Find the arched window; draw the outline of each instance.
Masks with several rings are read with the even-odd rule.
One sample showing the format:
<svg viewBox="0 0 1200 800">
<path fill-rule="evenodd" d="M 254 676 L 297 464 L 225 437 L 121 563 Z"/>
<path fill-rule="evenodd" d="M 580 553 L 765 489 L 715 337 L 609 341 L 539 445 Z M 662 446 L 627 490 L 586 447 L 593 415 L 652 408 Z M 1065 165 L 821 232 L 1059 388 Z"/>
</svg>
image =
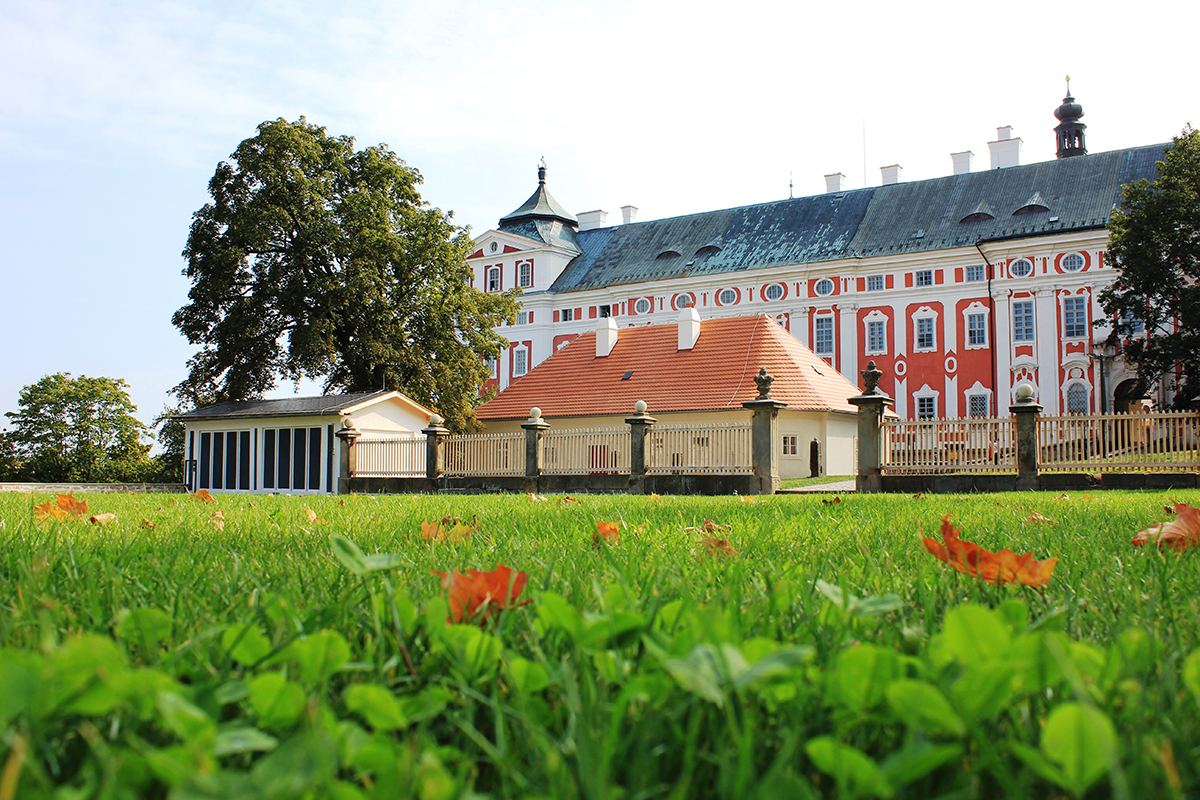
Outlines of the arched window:
<svg viewBox="0 0 1200 800">
<path fill-rule="evenodd" d="M 1070 414 L 1086 414 L 1089 410 L 1089 403 L 1088 390 L 1085 384 L 1077 382 L 1069 386 L 1067 392 L 1067 412 Z"/>
</svg>

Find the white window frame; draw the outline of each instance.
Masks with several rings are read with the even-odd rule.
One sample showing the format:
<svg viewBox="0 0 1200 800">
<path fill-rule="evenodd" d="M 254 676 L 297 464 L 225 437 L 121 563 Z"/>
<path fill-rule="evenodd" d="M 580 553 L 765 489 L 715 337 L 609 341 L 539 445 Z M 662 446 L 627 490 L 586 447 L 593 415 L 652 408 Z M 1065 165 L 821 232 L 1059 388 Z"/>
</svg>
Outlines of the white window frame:
<svg viewBox="0 0 1200 800">
<path fill-rule="evenodd" d="M 523 346 L 519 346 L 512 349 L 513 359 L 513 369 L 512 371 L 513 377 L 521 377 L 528 373 L 529 369 L 529 351 L 527 347 Z"/>
<path fill-rule="evenodd" d="M 489 293 L 501 291 L 501 267 L 497 266 L 489 267 L 485 270 L 485 282 Z"/>
<path fill-rule="evenodd" d="M 651 301 L 646 298 L 639 298 L 635 301 L 634 308 L 635 313 L 639 315 L 651 313 L 653 310 L 653 305 Z"/>
<path fill-rule="evenodd" d="M 560 310 L 560 321 L 564 322 L 568 322 L 575 321 L 573 316 L 574 308 L 566 308 Z"/>
<path fill-rule="evenodd" d="M 966 282 L 983 282 L 986 278 L 986 274 L 985 265 L 981 264 L 974 265 L 968 265 L 965 270 L 964 276 Z M 972 271 L 976 271 L 976 277 L 972 277 Z"/>
<path fill-rule="evenodd" d="M 991 414 L 991 399 L 989 394 L 980 392 L 968 392 L 966 395 L 967 418 L 988 418 Z M 983 408 L 981 413 L 975 413 L 972 409 L 972 405 L 977 401 L 982 401 Z"/>
<path fill-rule="evenodd" d="M 938 335 L 937 330 L 938 312 L 927 306 L 922 306 L 912 315 L 914 352 L 936 352 L 938 348 Z M 922 345 L 920 339 L 920 329 L 923 321 L 928 321 L 932 340 L 931 345 Z"/>
<path fill-rule="evenodd" d="M 737 304 L 738 300 L 738 293 L 735 289 L 729 288 L 719 290 L 717 298 L 720 306 L 729 306 Z"/>
<path fill-rule="evenodd" d="M 764 299 L 767 301 L 777 301 L 783 299 L 786 292 L 785 287 L 780 283 L 775 283 L 768 285 L 764 291 Z M 775 296 L 770 295 L 775 294 Z"/>
<path fill-rule="evenodd" d="M 794 434 L 783 434 L 782 439 L 782 456 L 799 456 L 798 439 L 798 435 Z"/>
<path fill-rule="evenodd" d="M 1091 412 L 1091 387 L 1085 381 L 1075 380 L 1070 382 L 1063 388 L 1064 409 L 1066 414 L 1078 414 L 1085 415 Z M 1071 409 L 1071 392 L 1076 389 L 1082 390 L 1083 394 L 1084 402 L 1082 410 L 1077 411 Z"/>
<path fill-rule="evenodd" d="M 1061 298 L 1060 307 L 1062 315 L 1063 339 L 1078 339 L 1087 337 L 1088 327 L 1088 318 L 1087 297 L 1083 295 L 1072 295 Z M 1068 314 L 1076 315 L 1081 313 L 1083 317 L 1082 322 L 1068 323 Z M 1072 324 L 1081 329 L 1079 333 L 1069 333 L 1068 324 Z M 1067 307 L 1068 303 L 1074 306 L 1082 305 L 1081 309 L 1069 311 Z"/>
<path fill-rule="evenodd" d="M 867 291 L 871 292 L 884 291 L 885 287 L 885 276 L 881 274 L 879 275 L 871 275 L 867 276 Z"/>
<path fill-rule="evenodd" d="M 932 388 L 927 384 L 923 384 L 919 389 L 914 392 L 914 403 L 915 419 L 921 420 L 926 419 L 938 419 L 938 401 L 940 393 Z M 922 400 L 932 404 L 932 416 L 921 416 L 921 410 Z"/>
<path fill-rule="evenodd" d="M 923 269 L 915 271 L 915 277 L 914 282 L 915 286 L 919 287 L 934 286 L 934 273 L 933 269 Z"/>
<path fill-rule="evenodd" d="M 813 352 L 819 356 L 832 358 L 835 352 L 836 342 L 834 319 L 832 313 L 814 316 L 813 331 L 813 341 L 814 345 Z M 827 351 L 821 350 L 821 327 L 822 323 L 828 323 L 828 341 L 829 347 Z"/>
<path fill-rule="evenodd" d="M 1012 262 L 1009 268 L 1009 273 L 1011 277 L 1018 278 L 1026 278 L 1031 276 L 1035 273 L 1035 268 L 1032 260 L 1023 257 L 1017 259 Z M 1018 271 L 1018 265 L 1023 264 L 1028 265 L 1028 271 Z"/>
<path fill-rule="evenodd" d="M 1074 273 L 1082 271 L 1086 265 L 1086 260 L 1082 254 L 1078 252 L 1074 252 L 1063 255 L 1060 261 L 1060 266 L 1064 272 Z M 1068 266 L 1068 261 L 1078 264 L 1073 268 Z"/>
<path fill-rule="evenodd" d="M 1013 300 L 1012 308 L 1013 342 L 1035 342 L 1037 337 L 1035 310 L 1035 304 L 1032 298 L 1028 299 Z M 1029 321 L 1028 327 L 1018 326 L 1018 306 L 1028 307 L 1028 314 L 1024 315 Z M 1021 334 L 1027 330 L 1029 335 L 1023 338 Z"/>
<path fill-rule="evenodd" d="M 964 349 L 971 350 L 988 349 L 990 341 L 990 310 L 985 304 L 974 302 L 963 310 Z M 971 331 L 970 321 L 973 316 L 983 316 L 983 343 L 972 344 L 970 336 Z"/>
<path fill-rule="evenodd" d="M 888 319 L 885 313 L 878 310 L 873 310 L 863 318 L 864 332 L 864 354 L 869 355 L 886 355 L 888 351 Z M 880 348 L 872 348 L 871 343 L 871 328 L 873 324 L 881 324 L 882 343 Z"/>
<path fill-rule="evenodd" d="M 521 288 L 531 288 L 533 285 L 533 261 L 519 262 L 517 267 L 518 273 L 518 286 Z"/>
<path fill-rule="evenodd" d="M 813 289 L 815 295 L 823 297 L 831 296 L 835 290 L 835 284 L 833 280 L 829 278 L 822 278 L 815 283 Z M 822 291 L 822 287 L 824 287 L 827 286 L 827 291 Z"/>
</svg>

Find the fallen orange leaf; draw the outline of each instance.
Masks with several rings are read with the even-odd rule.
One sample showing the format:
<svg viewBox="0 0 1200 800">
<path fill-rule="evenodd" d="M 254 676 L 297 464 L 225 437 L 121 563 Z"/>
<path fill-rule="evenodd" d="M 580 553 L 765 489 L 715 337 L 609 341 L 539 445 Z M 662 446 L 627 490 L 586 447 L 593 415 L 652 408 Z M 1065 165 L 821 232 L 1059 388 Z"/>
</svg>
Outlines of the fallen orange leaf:
<svg viewBox="0 0 1200 800">
<path fill-rule="evenodd" d="M 570 496 L 566 495 L 558 499 L 557 504 L 581 504 L 582 501 Z"/>
<path fill-rule="evenodd" d="M 922 540 L 926 550 L 958 571 L 997 585 L 1013 582 L 1031 586 L 1046 586 L 1058 559 L 1034 560 L 1031 552 L 1020 556 L 1008 549 L 993 553 L 976 544 L 959 539 L 960 528 L 954 528 L 947 515 L 943 517 L 941 528 L 943 542 L 922 535 Z"/>
<path fill-rule="evenodd" d="M 1027 521 L 1035 523 L 1046 523 L 1053 524 L 1053 519 L 1044 516 L 1038 512 L 1033 512 L 1027 519 Z"/>
<path fill-rule="evenodd" d="M 73 493 L 69 493 L 65 495 L 60 494 L 56 496 L 56 502 L 57 506 L 67 513 L 76 516 L 80 516 L 87 512 L 87 504 L 85 500 L 79 500 L 74 497 Z"/>
<path fill-rule="evenodd" d="M 650 498 L 653 501 L 657 501 L 661 499 L 660 497 L 661 496 L 656 493 L 651 493 Z"/>
<path fill-rule="evenodd" d="M 530 502 L 548 502 L 548 498 L 546 496 L 533 493 L 529 493 L 528 495 Z"/>
<path fill-rule="evenodd" d="M 324 522 L 324 520 L 317 515 L 311 508 L 305 507 L 306 516 L 310 522 Z"/>
<path fill-rule="evenodd" d="M 218 530 L 223 530 L 225 525 L 225 520 L 223 512 L 217 511 L 213 513 L 213 517 L 210 521 L 213 526 Z"/>
<path fill-rule="evenodd" d="M 1148 542 L 1156 543 L 1160 550 L 1168 546 L 1178 551 L 1186 550 L 1189 546 L 1200 545 L 1200 510 L 1183 503 L 1174 503 L 1175 520 L 1161 523 L 1138 532 L 1132 541 L 1133 546 L 1141 546 Z"/>
<path fill-rule="evenodd" d="M 155 523 L 145 518 L 141 519 L 140 527 L 144 529 L 152 529 L 155 527 Z"/>
<path fill-rule="evenodd" d="M 89 523 L 99 525 L 109 525 L 117 522 L 117 515 L 113 513 L 103 513 L 89 517 Z"/>
<path fill-rule="evenodd" d="M 40 521 L 48 519 L 53 519 L 60 520 L 68 517 L 68 513 L 50 501 L 46 501 L 45 503 L 34 505 L 34 512 L 35 520 Z"/>
<path fill-rule="evenodd" d="M 193 494 L 196 499 L 206 503 L 211 503 L 215 502 L 215 499 L 207 489 L 201 489 Z"/>
<path fill-rule="evenodd" d="M 619 533 L 619 524 L 612 522 L 596 522 L 597 533 L 593 535 L 593 541 L 598 544 L 602 541 L 605 541 L 615 545 L 618 541 Z"/>
<path fill-rule="evenodd" d="M 822 503 L 828 505 L 841 504 L 842 500 L 841 496 L 836 495 L 830 498 L 826 498 L 822 499 Z"/>
<path fill-rule="evenodd" d="M 465 573 L 455 572 L 432 572 L 441 578 L 443 586 L 447 591 L 452 621 L 457 622 L 474 619 L 477 614 L 482 614 L 481 621 L 493 616 L 502 609 L 518 607 L 532 601 L 516 603 L 527 582 L 528 575 L 522 571 L 515 571 L 501 563 L 496 568 L 489 572 L 468 569 Z"/>
<path fill-rule="evenodd" d="M 707 555 L 714 557 L 729 557 L 737 555 L 738 549 L 730 545 L 727 539 L 719 539 L 715 537 L 707 537 L 701 541 L 701 545 L 705 548 Z"/>
</svg>

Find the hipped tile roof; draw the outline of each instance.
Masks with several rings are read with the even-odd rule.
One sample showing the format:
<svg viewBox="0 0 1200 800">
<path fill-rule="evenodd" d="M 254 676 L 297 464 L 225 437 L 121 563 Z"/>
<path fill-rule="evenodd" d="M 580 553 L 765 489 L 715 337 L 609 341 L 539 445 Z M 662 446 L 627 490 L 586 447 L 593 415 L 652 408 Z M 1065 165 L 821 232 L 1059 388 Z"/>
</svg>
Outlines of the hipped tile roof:
<svg viewBox="0 0 1200 800">
<path fill-rule="evenodd" d="M 620 328 L 615 346 L 608 356 L 596 357 L 594 330 L 578 337 L 476 411 L 480 420 L 525 419 L 533 406 L 539 407 L 547 420 L 559 417 L 632 414 L 636 400 L 645 400 L 649 413 L 740 409 L 743 402 L 758 396 L 754 377 L 762 366 L 775 378 L 769 395 L 794 410 L 857 412 L 847 399 L 862 392 L 767 315 L 702 320 L 698 341 L 691 350 L 678 350 L 678 324 L 667 324 Z"/>
<path fill-rule="evenodd" d="M 236 401 L 228 401 L 195 409 L 174 418 L 185 421 L 231 418 L 301 416 L 320 416 L 338 414 L 343 410 L 375 398 L 391 394 L 387 391 L 336 394 L 313 397 L 298 397 Z"/>
</svg>

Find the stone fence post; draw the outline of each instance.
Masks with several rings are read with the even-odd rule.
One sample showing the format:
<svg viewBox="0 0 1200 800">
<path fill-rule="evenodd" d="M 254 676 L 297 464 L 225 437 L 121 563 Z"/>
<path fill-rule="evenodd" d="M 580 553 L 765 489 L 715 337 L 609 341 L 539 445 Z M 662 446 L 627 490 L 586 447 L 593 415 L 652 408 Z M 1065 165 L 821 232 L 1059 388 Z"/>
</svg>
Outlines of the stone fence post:
<svg viewBox="0 0 1200 800">
<path fill-rule="evenodd" d="M 1030 383 L 1022 383 L 1016 389 L 1017 401 L 1010 406 L 1010 412 L 1015 415 L 1017 471 L 1016 490 L 1036 490 L 1040 488 L 1039 466 L 1040 456 L 1040 447 L 1037 422 L 1043 407 L 1033 400 L 1034 388 Z"/>
<path fill-rule="evenodd" d="M 342 424 L 342 429 L 335 434 L 341 441 L 339 449 L 339 473 L 337 494 L 346 494 L 350 492 L 350 480 L 356 468 L 356 459 L 354 455 L 354 443 L 363 434 L 355 428 L 353 422 L 347 417 Z"/>
<path fill-rule="evenodd" d="M 539 480 L 543 467 L 542 461 L 543 449 L 540 444 L 544 434 L 551 426 L 542 417 L 542 412 L 540 408 L 534 406 L 530 411 L 530 418 L 520 426 L 526 431 L 526 457 L 524 491 L 537 493 Z"/>
<path fill-rule="evenodd" d="M 882 421 L 887 409 L 894 405 L 894 400 L 878 389 L 878 382 L 883 374 L 872 359 L 861 373 L 864 380 L 865 391 L 862 395 L 848 398 L 849 403 L 858 406 L 858 463 L 856 481 L 856 490 L 861 493 L 878 493 L 882 491 L 882 475 L 881 470 L 884 458 Z"/>
<path fill-rule="evenodd" d="M 634 414 L 624 420 L 631 428 L 630 449 L 630 477 L 627 491 L 631 494 L 645 494 L 645 482 L 648 463 L 646 444 L 650 430 L 656 420 L 647 413 L 647 405 L 644 401 L 640 400 L 635 403 Z"/>
<path fill-rule="evenodd" d="M 444 449 L 443 444 L 450 431 L 443 426 L 444 419 L 439 414 L 433 414 L 428 427 L 421 431 L 426 437 L 427 446 L 426 457 L 426 474 L 425 491 L 432 492 L 437 490 L 437 482 L 442 478 L 444 471 Z"/>
<path fill-rule="evenodd" d="M 786 403 L 770 398 L 769 391 L 774 379 L 763 366 L 754 378 L 759 391 L 758 397 L 741 404 L 753 412 L 751 426 L 751 449 L 753 468 L 753 479 L 750 494 L 775 494 L 781 486 L 777 445 L 779 444 L 778 429 L 778 414 L 780 409 L 788 407 Z"/>
</svg>

